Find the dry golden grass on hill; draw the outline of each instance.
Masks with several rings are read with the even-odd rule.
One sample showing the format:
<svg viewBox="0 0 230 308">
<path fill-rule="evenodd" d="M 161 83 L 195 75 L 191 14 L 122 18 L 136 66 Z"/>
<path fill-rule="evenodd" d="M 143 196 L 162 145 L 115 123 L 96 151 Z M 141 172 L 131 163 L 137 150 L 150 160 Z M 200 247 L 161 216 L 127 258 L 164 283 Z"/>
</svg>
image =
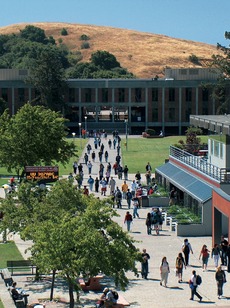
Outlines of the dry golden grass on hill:
<svg viewBox="0 0 230 308">
<path fill-rule="evenodd" d="M 60 37 L 72 52 L 81 51 L 83 58 L 82 62 L 89 61 L 92 53 L 98 50 L 104 50 L 113 54 L 120 63 L 122 67 L 126 68 L 139 78 L 151 78 L 157 75 L 162 76 L 166 67 L 174 68 L 197 67 L 188 60 L 192 54 L 197 56 L 203 65 L 210 61 L 212 55 L 217 53 L 216 46 L 187 40 L 178 39 L 162 35 L 141 32 L 130 30 L 108 27 L 90 25 L 86 25 L 63 23 L 31 23 L 33 25 L 44 29 L 47 36 L 53 35 L 57 43 Z M 16 33 L 28 24 L 17 24 L 0 28 L 0 34 L 5 34 Z M 80 38 L 83 34 L 88 35 L 89 39 L 90 49 L 80 49 L 83 42 Z M 64 28 L 68 30 L 68 36 L 62 36 L 60 32 Z"/>
</svg>

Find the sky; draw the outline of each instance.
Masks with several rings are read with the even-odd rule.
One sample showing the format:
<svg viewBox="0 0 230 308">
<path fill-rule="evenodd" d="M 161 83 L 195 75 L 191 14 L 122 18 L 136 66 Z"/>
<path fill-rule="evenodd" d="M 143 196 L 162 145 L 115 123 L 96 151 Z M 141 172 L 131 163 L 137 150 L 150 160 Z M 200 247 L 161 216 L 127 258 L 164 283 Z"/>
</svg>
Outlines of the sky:
<svg viewBox="0 0 230 308">
<path fill-rule="evenodd" d="M 64 22 L 78 24 L 87 24 L 101 26 L 108 26 L 170 36 L 171 37 L 178 38 L 211 44 L 215 45 L 219 43 L 225 46 L 229 46 L 229 41 L 225 39 L 224 35 L 225 31 L 230 31 L 230 20 L 229 16 L 230 8 L 230 0 L 6 0 L 2 0 L 0 8 L 0 27 L 18 23 L 47 22 Z"/>
</svg>

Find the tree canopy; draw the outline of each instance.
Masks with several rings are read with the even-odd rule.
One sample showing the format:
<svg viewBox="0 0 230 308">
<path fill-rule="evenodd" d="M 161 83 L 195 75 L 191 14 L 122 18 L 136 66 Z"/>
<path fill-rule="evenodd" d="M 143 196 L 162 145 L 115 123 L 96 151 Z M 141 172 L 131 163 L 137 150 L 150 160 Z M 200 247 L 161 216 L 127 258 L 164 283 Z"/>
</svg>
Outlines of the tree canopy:
<svg viewBox="0 0 230 308">
<path fill-rule="evenodd" d="M 36 188 L 27 183 L 21 185 L 19 189 L 17 202 L 11 197 L 7 198 L 0 207 L 4 214 L 3 223 L 1 227 L 7 228 L 11 231 L 19 231 L 21 235 L 24 239 L 32 239 L 34 244 L 31 249 L 32 256 L 34 263 L 38 266 L 41 273 L 47 273 L 58 270 L 59 274 L 68 281 L 70 292 L 70 307 L 73 307 L 73 295 L 74 283 L 79 276 L 88 277 L 94 276 L 101 272 L 110 277 L 114 278 L 115 284 L 125 288 L 128 283 L 126 272 L 131 271 L 137 275 L 137 269 L 135 265 L 135 261 L 140 261 L 140 251 L 134 246 L 135 242 L 112 218 L 117 215 L 115 211 L 108 200 L 100 200 L 92 195 L 86 196 L 79 190 L 78 190 L 67 180 L 61 180 L 54 185 L 51 191 L 47 193 Z"/>
<path fill-rule="evenodd" d="M 10 171 L 13 169 L 17 170 L 18 174 L 23 172 L 25 166 L 42 165 L 49 165 L 56 162 L 60 162 L 64 164 L 68 162 L 71 156 L 75 155 L 75 146 L 73 142 L 72 143 L 68 142 L 65 138 L 67 134 L 65 123 L 66 120 L 58 113 L 46 108 L 42 106 L 33 106 L 27 102 L 14 116 L 10 117 L 7 109 L 0 117 L 0 161 L 1 165 L 6 167 Z"/>
<path fill-rule="evenodd" d="M 221 52 L 217 54 L 212 56 L 212 68 L 218 69 L 219 73 L 218 83 L 213 86 L 211 86 L 212 90 L 212 95 L 215 100 L 219 103 L 217 109 L 216 114 L 220 114 L 229 113 L 230 111 L 230 107 L 229 101 L 230 103 L 230 97 L 229 92 L 225 89 L 229 88 L 230 82 L 230 48 L 222 45 L 218 43 L 217 46 L 217 50 L 221 51 Z M 228 41 L 230 38 L 230 32 L 225 31 L 225 37 Z"/>
</svg>

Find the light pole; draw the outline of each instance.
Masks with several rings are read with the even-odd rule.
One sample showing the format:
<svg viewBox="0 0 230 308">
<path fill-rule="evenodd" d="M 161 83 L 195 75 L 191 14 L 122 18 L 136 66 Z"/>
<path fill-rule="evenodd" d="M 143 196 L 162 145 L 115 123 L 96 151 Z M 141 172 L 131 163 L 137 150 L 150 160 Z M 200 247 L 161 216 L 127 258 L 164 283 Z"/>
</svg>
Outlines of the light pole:
<svg viewBox="0 0 230 308">
<path fill-rule="evenodd" d="M 81 127 L 82 123 L 79 123 L 79 130 L 80 144 L 80 148 L 82 148 L 82 138 Z"/>
<path fill-rule="evenodd" d="M 126 152 L 128 149 L 128 121 L 129 120 L 125 119 L 125 125 L 126 131 L 125 129 L 126 135 Z"/>
<path fill-rule="evenodd" d="M 84 117 L 85 121 L 85 130 L 87 133 L 87 116 Z"/>
<path fill-rule="evenodd" d="M 75 144 L 75 139 L 76 133 L 74 132 L 72 132 L 73 140 L 74 138 L 74 142 Z"/>
</svg>

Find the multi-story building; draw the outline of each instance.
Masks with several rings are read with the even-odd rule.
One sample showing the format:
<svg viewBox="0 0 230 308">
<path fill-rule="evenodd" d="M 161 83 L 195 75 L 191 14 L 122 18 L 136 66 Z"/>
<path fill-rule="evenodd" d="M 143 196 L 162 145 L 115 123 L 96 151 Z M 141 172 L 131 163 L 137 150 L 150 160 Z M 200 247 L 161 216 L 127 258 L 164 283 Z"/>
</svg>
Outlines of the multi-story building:
<svg viewBox="0 0 230 308">
<path fill-rule="evenodd" d="M 201 223 L 197 224 L 189 224 L 187 225 L 179 224 L 177 228 L 177 234 L 183 236 L 201 235 L 205 236 L 209 235 L 213 235 L 213 243 L 219 243 L 222 234 L 230 236 L 230 156 L 229 152 L 230 142 L 230 115 L 214 115 L 210 116 L 206 115 L 192 115 L 190 118 L 190 123 L 195 126 L 209 130 L 210 134 L 208 140 L 208 149 L 207 156 L 204 157 L 191 154 L 174 146 L 170 146 L 169 161 L 156 169 L 156 180 L 169 190 L 173 185 L 176 189 L 178 202 L 187 207 L 201 218 Z"/>
<path fill-rule="evenodd" d="M 129 133 L 140 133 L 147 128 L 151 128 L 155 129 L 156 133 L 163 131 L 165 135 L 177 134 L 178 135 L 183 134 L 186 129 L 189 125 L 189 118 L 190 114 L 215 114 L 217 107 L 217 103 L 211 97 L 208 89 L 203 86 L 206 84 L 215 83 L 217 79 L 217 74 L 212 72 L 208 69 L 198 69 L 191 68 L 187 69 L 165 69 L 165 79 L 154 78 L 150 79 L 71 79 L 67 81 L 68 85 L 68 92 L 63 94 L 66 103 L 65 112 L 65 116 L 71 121 L 67 124 L 73 129 L 78 126 L 78 123 L 87 120 L 87 127 L 89 130 L 94 129 L 104 129 L 108 131 L 114 130 L 115 128 L 121 131 L 125 130 L 124 120 L 128 120 Z M 12 114 L 16 113 L 22 104 L 35 98 L 35 92 L 32 86 L 26 82 L 29 72 L 28 70 L 12 70 L 2 69 L 0 72 L 0 95 L 4 100 L 8 102 L 8 106 Z"/>
</svg>

